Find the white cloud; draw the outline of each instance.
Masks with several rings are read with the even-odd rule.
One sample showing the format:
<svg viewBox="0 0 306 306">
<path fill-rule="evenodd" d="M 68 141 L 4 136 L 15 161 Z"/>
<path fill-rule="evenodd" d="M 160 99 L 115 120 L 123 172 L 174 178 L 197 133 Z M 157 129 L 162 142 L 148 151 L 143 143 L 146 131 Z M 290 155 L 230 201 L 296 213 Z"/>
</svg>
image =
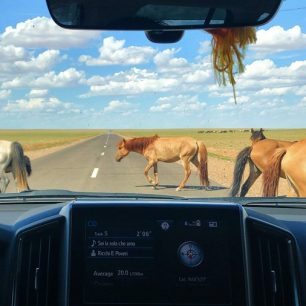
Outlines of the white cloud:
<svg viewBox="0 0 306 306">
<path fill-rule="evenodd" d="M 211 64 L 207 57 L 199 62 L 193 64 L 189 64 L 184 68 L 175 67 L 175 64 L 171 68 L 169 65 L 164 67 L 161 72 L 159 69 L 155 71 L 145 69 L 133 68 L 106 76 L 100 76 L 96 75 L 90 78 L 86 81 L 81 82 L 90 86 L 89 92 L 80 96 L 83 98 L 99 95 L 140 95 L 144 93 L 161 93 L 173 91 L 177 93 L 194 92 L 198 93 L 200 92 L 207 91 L 207 86 L 214 83 L 213 74 L 211 70 Z M 185 60 L 181 61 L 175 59 L 175 63 L 183 62 L 184 64 Z M 158 63 L 160 64 L 164 61 L 159 58 L 160 62 Z M 159 53 L 163 57 L 165 53 Z M 177 72 L 171 71 L 172 69 L 177 70 Z M 170 54 L 173 54 L 172 49 Z"/>
<path fill-rule="evenodd" d="M 79 71 L 74 68 L 70 68 L 56 74 L 53 70 L 39 77 L 36 77 L 32 75 L 27 75 L 19 77 L 19 76 L 13 79 L 2 84 L 2 88 L 23 88 L 27 87 L 46 88 L 60 88 L 71 87 L 79 85 L 85 75 L 83 71 Z"/>
<path fill-rule="evenodd" d="M 264 88 L 256 92 L 255 95 L 260 96 L 281 96 L 288 93 L 288 92 L 292 91 L 293 88 L 289 87 L 280 87 L 278 88 Z"/>
<path fill-rule="evenodd" d="M 211 41 L 206 41 L 208 40 L 201 42 L 200 44 L 199 51 L 198 49 L 199 54 L 202 54 L 211 53 L 212 48 L 211 43 Z"/>
<path fill-rule="evenodd" d="M 258 95 L 282 95 L 291 92 L 298 93 L 305 84 L 306 74 L 306 60 L 302 61 L 296 61 L 287 66 L 278 67 L 273 61 L 269 59 L 257 60 L 246 66 L 245 72 L 237 77 L 237 82 L 236 89 L 245 93 L 248 92 L 257 92 Z M 216 87 L 211 87 L 210 90 L 221 90 Z M 229 85 L 227 89 L 230 89 Z"/>
<path fill-rule="evenodd" d="M 46 89 L 33 89 L 29 92 L 28 97 L 31 98 L 38 98 L 46 96 L 48 94 L 48 90 Z"/>
<path fill-rule="evenodd" d="M 103 111 L 106 113 L 112 112 L 124 114 L 122 115 L 128 115 L 137 112 L 138 110 L 135 105 L 133 105 L 130 103 L 126 101 L 115 100 L 111 100 L 106 107 L 104 107 Z"/>
<path fill-rule="evenodd" d="M 157 73 L 148 71 L 144 69 L 133 68 L 127 71 L 122 71 L 106 77 L 95 76 L 87 80 L 86 82 L 90 87 L 90 92 L 81 96 L 84 97 L 99 95 L 138 95 L 149 92 L 166 92 L 174 89 L 179 83 L 176 78 L 166 77 L 160 77 Z"/>
<path fill-rule="evenodd" d="M 207 105 L 206 103 L 202 102 L 200 102 L 198 96 L 182 95 L 176 95 L 178 96 L 173 96 L 161 97 L 156 101 L 154 105 L 150 107 L 150 111 L 153 112 L 161 112 L 168 111 L 181 113 L 192 112 L 200 111 L 204 109 Z"/>
<path fill-rule="evenodd" d="M 84 72 L 76 70 L 75 68 L 69 68 L 57 74 L 53 71 L 50 72 L 41 77 L 36 79 L 33 83 L 34 86 L 47 88 L 58 87 L 58 88 L 62 87 L 66 87 L 77 86 L 84 77 Z"/>
<path fill-rule="evenodd" d="M 70 103 L 65 103 L 56 98 L 52 97 L 50 98 L 30 98 L 29 100 L 23 99 L 18 100 L 14 102 L 10 102 L 6 104 L 3 108 L 4 111 L 11 112 L 30 112 L 34 111 L 36 112 L 55 113 L 64 112 L 62 111 L 69 112 L 78 112 L 80 111 Z"/>
<path fill-rule="evenodd" d="M 137 65 L 147 63 L 157 51 L 151 47 L 141 46 L 133 46 L 125 47 L 125 40 L 117 40 L 113 37 L 108 37 L 103 40 L 102 45 L 99 50 L 99 57 L 95 58 L 91 56 L 87 55 L 81 55 L 79 60 L 87 65 L 91 66 L 108 65 Z"/>
<path fill-rule="evenodd" d="M 160 52 L 156 54 L 154 58 L 154 62 L 157 67 L 158 72 L 169 72 L 184 73 L 189 68 L 189 64 L 187 60 L 185 58 L 179 57 L 175 57 L 173 56 L 181 50 L 177 49 L 171 48 L 173 49 L 167 49 Z"/>
<path fill-rule="evenodd" d="M 86 46 L 87 43 L 91 40 L 99 37 L 100 31 L 98 31 L 67 30 L 56 25 L 50 18 L 42 17 L 36 17 L 19 23 L 14 27 L 10 26 L 6 28 L 4 32 L 1 36 L 1 43 L 5 45 L 11 45 L 28 48 L 47 48 L 56 49 L 76 47 Z"/>
<path fill-rule="evenodd" d="M 11 94 L 11 90 L 0 90 L 0 99 L 7 99 Z"/>
<path fill-rule="evenodd" d="M 306 48 L 306 34 L 303 33 L 300 26 L 297 25 L 287 30 L 280 26 L 274 26 L 267 30 L 262 29 L 262 30 L 257 31 L 257 40 L 256 44 L 252 45 L 250 48 L 255 51 L 259 53 L 263 53 L 265 54 L 270 53 L 274 53 L 293 50 L 304 49 Z"/>
<path fill-rule="evenodd" d="M 25 58 L 27 54 L 27 52 L 24 48 L 20 47 L 16 47 L 13 45 L 1 45 L 0 43 L 0 53 L 1 63 L 6 62 L 13 62 L 17 60 L 20 60 Z"/>
<path fill-rule="evenodd" d="M 49 70 L 51 68 L 59 61 L 60 56 L 60 52 L 57 50 L 48 50 L 42 53 L 41 53 L 36 57 L 29 58 L 31 59 L 27 61 L 25 60 L 15 61 L 14 66 L 18 72 L 23 72 L 21 71 L 30 72 L 37 71 L 37 72 Z"/>
</svg>

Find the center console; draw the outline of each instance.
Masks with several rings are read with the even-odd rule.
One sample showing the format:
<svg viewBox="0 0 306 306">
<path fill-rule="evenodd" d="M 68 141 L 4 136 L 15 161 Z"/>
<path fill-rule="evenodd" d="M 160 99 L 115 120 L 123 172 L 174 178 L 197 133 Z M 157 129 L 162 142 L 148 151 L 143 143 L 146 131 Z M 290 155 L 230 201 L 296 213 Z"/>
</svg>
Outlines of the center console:
<svg viewBox="0 0 306 306">
<path fill-rule="evenodd" d="M 70 215 L 70 235 L 69 302 L 69 306 L 98 305 L 247 305 L 245 289 L 244 243 L 242 238 L 243 224 L 242 208 L 237 205 L 228 205 L 170 204 L 145 204 L 131 205 L 121 202 L 114 204 L 102 204 L 98 206 L 90 203 L 79 203 L 71 206 Z"/>
</svg>

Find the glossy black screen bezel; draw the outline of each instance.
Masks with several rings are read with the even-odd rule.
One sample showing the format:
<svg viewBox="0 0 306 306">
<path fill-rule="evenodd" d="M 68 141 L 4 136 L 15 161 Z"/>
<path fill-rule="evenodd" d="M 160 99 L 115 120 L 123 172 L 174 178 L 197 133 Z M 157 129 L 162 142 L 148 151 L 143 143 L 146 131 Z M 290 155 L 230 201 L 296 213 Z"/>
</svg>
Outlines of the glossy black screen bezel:
<svg viewBox="0 0 306 306">
<path fill-rule="evenodd" d="M 246 305 L 245 280 L 244 249 L 242 236 L 243 228 L 242 210 L 240 206 L 236 205 L 195 205 L 191 204 L 185 205 L 177 204 L 167 205 L 169 204 L 145 203 L 137 203 L 137 205 L 129 203 L 104 203 L 100 205 L 83 203 L 81 204 L 72 205 L 70 213 L 70 248 L 69 289 L 69 306 L 75 306 L 98 305 L 113 305 L 112 303 L 108 304 L 102 303 L 84 303 L 84 297 L 85 277 L 83 268 L 86 263 L 86 259 L 84 255 L 84 248 L 79 245 L 84 245 L 85 241 L 84 225 L 87 219 L 93 216 L 97 217 L 101 216 L 109 218 L 118 215 L 129 215 L 150 216 L 156 219 L 170 218 L 175 219 L 188 216 L 192 217 L 196 215 L 204 217 L 215 218 L 226 223 L 227 233 L 227 238 L 229 243 L 230 281 L 231 292 L 232 298 L 231 303 L 225 305 Z M 145 301 L 145 295 L 143 302 L 136 304 L 130 303 L 126 305 L 153 305 Z M 154 301 L 154 305 L 185 305 L 187 304 L 159 303 Z M 203 304 L 196 305 L 208 305 L 205 301 L 203 296 Z M 239 291 L 234 289 L 239 287 Z M 210 301 L 209 305 L 213 305 Z"/>
</svg>

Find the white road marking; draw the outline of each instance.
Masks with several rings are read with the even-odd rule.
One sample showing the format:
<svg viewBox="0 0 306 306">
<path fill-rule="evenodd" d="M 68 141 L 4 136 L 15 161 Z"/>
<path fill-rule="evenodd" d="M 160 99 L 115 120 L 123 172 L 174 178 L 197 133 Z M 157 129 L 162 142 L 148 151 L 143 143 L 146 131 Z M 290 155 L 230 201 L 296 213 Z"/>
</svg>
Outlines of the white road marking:
<svg viewBox="0 0 306 306">
<path fill-rule="evenodd" d="M 96 178 L 99 170 L 99 168 L 94 168 L 94 169 L 91 175 L 91 178 Z"/>
<path fill-rule="evenodd" d="M 109 138 L 110 134 L 108 134 L 106 142 L 106 146 L 107 145 Z"/>
<path fill-rule="evenodd" d="M 102 151 L 101 156 L 104 156 L 105 154 L 105 152 L 103 152 Z"/>
</svg>

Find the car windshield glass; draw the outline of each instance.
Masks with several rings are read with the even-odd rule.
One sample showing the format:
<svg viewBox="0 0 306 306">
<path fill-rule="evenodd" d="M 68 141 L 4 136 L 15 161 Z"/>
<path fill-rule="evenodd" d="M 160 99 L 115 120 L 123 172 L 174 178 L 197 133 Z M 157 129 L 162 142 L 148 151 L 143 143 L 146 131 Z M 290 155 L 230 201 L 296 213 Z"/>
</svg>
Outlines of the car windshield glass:
<svg viewBox="0 0 306 306">
<path fill-rule="evenodd" d="M 306 197 L 306 51 L 306 8 L 297 0 L 283 2 L 277 15 L 267 24 L 256 29 L 257 42 L 247 48 L 244 60 L 245 72 L 241 74 L 234 68 L 236 100 L 231 85 L 219 86 L 212 68 L 212 35 L 206 31 L 186 31 L 181 41 L 174 44 L 154 44 L 140 31 L 88 31 L 62 29 L 53 22 L 44 1 L 2 0 L 0 4 L 2 15 L 0 21 L 0 191 L 7 193 L 28 190 L 62 189 L 83 192 L 129 193 L 179 196 L 193 198 L 244 196 L 295 196 Z"/>
</svg>

